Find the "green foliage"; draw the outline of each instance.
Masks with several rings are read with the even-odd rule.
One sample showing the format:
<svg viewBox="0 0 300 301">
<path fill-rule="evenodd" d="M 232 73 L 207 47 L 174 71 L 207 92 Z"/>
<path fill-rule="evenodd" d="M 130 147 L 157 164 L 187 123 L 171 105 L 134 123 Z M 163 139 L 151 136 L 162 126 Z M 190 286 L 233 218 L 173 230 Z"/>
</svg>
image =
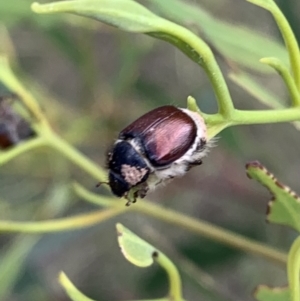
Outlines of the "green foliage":
<svg viewBox="0 0 300 301">
<path fill-rule="evenodd" d="M 41 5 L 37 3 L 32 4 L 33 10 L 38 13 L 45 13 L 66 12 L 103 20 L 107 23 L 125 30 L 147 33 L 167 41 L 171 43 L 180 49 L 194 61 L 203 67 L 207 74 L 214 89 L 218 103 L 219 113 L 212 115 L 203 114 L 209 130 L 209 136 L 212 137 L 228 126 L 243 124 L 263 123 L 293 121 L 297 120 L 299 113 L 298 101 L 299 99 L 299 89 L 300 83 L 293 96 L 293 103 L 295 107 L 288 110 L 281 110 L 249 112 L 235 109 L 225 81 L 220 69 L 210 49 L 206 43 L 190 31 L 183 27 L 154 15 L 149 15 L 148 10 L 140 11 L 140 6 L 133 1 L 126 0 L 125 2 L 110 2 L 110 9 L 108 13 L 104 11 L 101 2 L 97 1 L 82 0 L 77 2 L 60 1 L 62 2 Z M 293 34 L 285 19 L 279 12 L 275 3 L 272 0 L 271 10 L 280 28 L 288 50 L 290 59 L 290 64 L 294 74 L 293 84 L 297 86 L 298 67 L 293 66 L 300 60 L 299 50 L 296 54 L 295 48 L 297 43 Z M 123 4 L 135 7 L 132 14 L 126 15 L 123 11 L 119 9 Z M 121 15 L 122 22 L 116 24 L 116 16 Z M 132 19 L 140 21 L 137 25 Z M 139 13 L 135 13 L 137 9 Z M 111 9 L 114 5 L 114 10 Z"/>
<path fill-rule="evenodd" d="M 165 300 L 184 301 L 182 297 L 181 286 L 181 281 L 180 276 L 176 267 L 170 260 L 168 257 L 148 243 L 120 224 L 117 224 L 118 241 L 122 252 L 126 259 L 131 262 L 131 263 L 140 267 L 146 267 L 150 266 L 153 262 L 157 262 L 159 264 L 165 269 L 168 274 L 170 283 L 170 287 L 168 297 L 164 299 L 158 299 L 161 300 Z"/>
<path fill-rule="evenodd" d="M 271 55 L 279 58 L 286 63 L 288 63 L 287 55 L 283 46 L 276 41 L 265 37 L 259 33 L 249 28 L 233 25 L 212 16 L 199 5 L 194 5 L 176 0 L 167 0 L 163 1 L 157 0 L 150 0 L 151 5 L 165 16 L 181 24 L 188 26 L 196 27 L 200 34 L 206 40 L 219 52 L 228 60 L 236 63 L 243 67 L 269 74 L 270 70 L 258 62 L 260 58 Z M 258 48 L 257 45 L 264 45 Z M 170 5 L 173 8 L 170 10 Z"/>
<path fill-rule="evenodd" d="M 129 230 L 120 224 L 117 224 L 118 241 L 122 252 L 126 259 L 136 266 L 143 267 L 147 267 L 153 264 L 154 260 L 154 256 L 153 254 L 157 252 L 155 248 L 134 234 Z"/>
<path fill-rule="evenodd" d="M 281 11 L 273 0 L 247 0 L 270 11 L 272 14 L 281 32 L 287 48 L 289 55 L 290 63 L 295 82 L 299 91 L 300 81 L 300 62 L 299 49 L 297 41 L 292 30 L 291 29 L 289 24 L 285 17 Z"/>
<path fill-rule="evenodd" d="M 272 199 L 269 203 L 268 208 L 267 220 L 273 223 L 288 226 L 299 232 L 300 232 L 300 199 L 295 192 L 294 192 L 288 187 L 284 185 L 277 180 L 274 175 L 270 173 L 267 169 L 258 162 L 253 162 L 246 165 L 248 177 L 255 179 L 264 186 L 268 188 L 272 195 Z"/>
<path fill-rule="evenodd" d="M 170 300 L 179 301 L 183 301 L 181 289 L 181 280 L 178 272 L 175 266 L 164 254 L 148 243 L 120 224 L 116 224 L 119 245 L 126 259 L 133 264 L 139 267 L 147 267 L 156 262 L 164 268 L 168 274 L 170 281 L 170 288 L 168 296 L 169 297 L 163 298 L 143 301 L 166 301 Z M 59 281 L 65 290 L 68 296 L 74 301 L 94 301 L 87 297 L 78 290 L 64 273 L 62 271 L 59 277 Z"/>
<path fill-rule="evenodd" d="M 267 169 L 258 162 L 253 162 L 246 165 L 249 178 L 253 178 L 259 182 L 269 190 L 273 196 L 272 200 L 269 204 L 268 213 L 268 221 L 288 226 L 300 232 L 299 221 L 300 210 L 299 203 L 299 197 L 288 187 L 279 182 Z M 289 300 L 294 301 L 299 300 L 300 294 L 300 279 L 299 275 L 300 265 L 300 237 L 298 237 L 293 244 L 290 250 L 288 258 L 287 270 L 289 282 L 289 289 L 285 289 L 277 288 L 271 289 L 264 287 L 259 287 L 255 295 L 257 300 L 265 301 L 272 300 Z"/>
<path fill-rule="evenodd" d="M 117 0 L 113 1 L 105 0 L 98 1 L 94 0 L 86 0 L 84 1 L 63 1 L 54 5 L 50 4 L 41 5 L 37 3 L 32 3 L 32 10 L 37 13 L 49 13 L 68 12 L 92 18 L 106 23 L 110 25 L 115 26 L 121 29 L 136 32 L 147 32 L 156 31 L 155 23 L 159 21 L 159 18 L 141 5 L 131 0 Z"/>
<path fill-rule="evenodd" d="M 270 288 L 266 286 L 260 285 L 255 292 L 255 298 L 259 301 L 289 301 L 290 299 L 289 292 L 288 288 Z"/>
</svg>

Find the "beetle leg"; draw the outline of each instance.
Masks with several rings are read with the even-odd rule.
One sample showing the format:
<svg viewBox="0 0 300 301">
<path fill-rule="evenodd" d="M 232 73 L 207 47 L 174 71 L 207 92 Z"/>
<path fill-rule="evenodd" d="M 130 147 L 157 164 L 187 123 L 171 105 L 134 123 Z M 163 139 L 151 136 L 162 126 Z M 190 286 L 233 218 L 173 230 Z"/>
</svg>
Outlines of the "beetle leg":
<svg viewBox="0 0 300 301">
<path fill-rule="evenodd" d="M 136 192 L 138 193 L 137 196 L 139 196 L 140 198 L 144 198 L 146 195 L 149 189 L 149 188 L 146 182 L 141 185 L 141 189 Z"/>
<path fill-rule="evenodd" d="M 189 162 L 187 167 L 187 171 L 188 171 L 193 167 L 200 165 L 203 163 L 201 159 L 198 160 L 193 162 Z"/>
<path fill-rule="evenodd" d="M 136 203 L 137 199 L 139 195 L 139 191 L 138 190 L 134 192 L 133 197 L 132 203 Z"/>
</svg>

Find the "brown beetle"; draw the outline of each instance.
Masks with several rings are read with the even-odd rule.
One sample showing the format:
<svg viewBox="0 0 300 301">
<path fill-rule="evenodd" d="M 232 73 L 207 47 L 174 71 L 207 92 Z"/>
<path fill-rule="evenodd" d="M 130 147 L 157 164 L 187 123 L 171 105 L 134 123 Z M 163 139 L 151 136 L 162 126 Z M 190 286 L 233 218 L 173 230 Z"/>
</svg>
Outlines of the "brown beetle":
<svg viewBox="0 0 300 301">
<path fill-rule="evenodd" d="M 179 108 L 172 106 L 164 106 L 155 109 L 142 116 L 122 130 L 107 157 L 109 172 L 109 185 L 113 193 L 119 197 L 127 196 L 130 190 L 134 188 L 134 202 L 137 197 L 144 197 L 149 189 L 153 189 L 162 184 L 176 177 L 183 176 L 191 167 L 202 163 L 201 159 L 205 156 L 207 148 L 207 141 L 206 126 L 203 119 L 199 114 L 186 109 Z"/>
</svg>

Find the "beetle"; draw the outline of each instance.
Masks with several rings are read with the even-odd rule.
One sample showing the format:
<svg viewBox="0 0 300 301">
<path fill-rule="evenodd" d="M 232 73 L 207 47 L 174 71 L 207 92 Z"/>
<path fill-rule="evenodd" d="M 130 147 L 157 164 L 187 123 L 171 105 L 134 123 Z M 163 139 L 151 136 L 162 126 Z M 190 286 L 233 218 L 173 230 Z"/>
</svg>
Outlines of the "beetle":
<svg viewBox="0 0 300 301">
<path fill-rule="evenodd" d="M 124 197 L 128 199 L 128 206 L 131 202 L 135 202 L 137 197 L 145 197 L 148 191 L 168 182 L 174 178 L 183 176 L 189 169 L 202 163 L 202 158 L 207 154 L 207 131 L 205 123 L 202 117 L 197 113 L 183 108 L 167 105 L 155 109 L 145 114 L 136 120 L 121 131 L 117 139 L 107 154 L 108 180 L 112 193 L 118 197 Z M 133 192 L 133 200 L 130 196 L 129 192 Z"/>
</svg>

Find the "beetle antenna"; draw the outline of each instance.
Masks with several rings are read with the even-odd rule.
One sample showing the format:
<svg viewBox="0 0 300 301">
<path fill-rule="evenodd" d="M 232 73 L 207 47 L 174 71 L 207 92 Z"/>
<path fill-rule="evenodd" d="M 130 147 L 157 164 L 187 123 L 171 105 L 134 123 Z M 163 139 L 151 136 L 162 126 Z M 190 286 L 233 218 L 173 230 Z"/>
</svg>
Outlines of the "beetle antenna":
<svg viewBox="0 0 300 301">
<path fill-rule="evenodd" d="M 100 182 L 96 184 L 97 189 L 99 187 L 103 184 L 109 185 L 109 182 Z"/>
</svg>

